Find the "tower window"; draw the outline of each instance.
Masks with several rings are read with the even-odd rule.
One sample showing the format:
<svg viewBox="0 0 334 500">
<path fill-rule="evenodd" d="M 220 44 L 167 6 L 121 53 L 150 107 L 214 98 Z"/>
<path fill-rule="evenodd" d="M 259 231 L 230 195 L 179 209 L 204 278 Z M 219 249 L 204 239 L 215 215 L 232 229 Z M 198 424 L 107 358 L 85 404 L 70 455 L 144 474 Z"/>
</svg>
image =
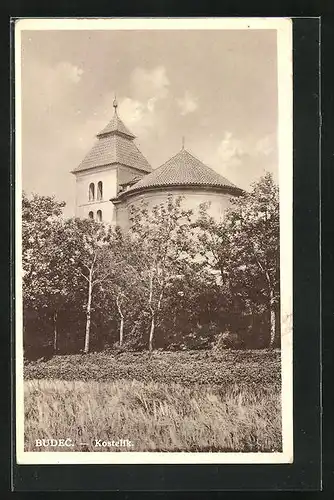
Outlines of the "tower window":
<svg viewBox="0 0 334 500">
<path fill-rule="evenodd" d="M 94 219 L 94 216 L 93 211 L 90 211 L 88 215 L 90 219 Z"/>
<path fill-rule="evenodd" d="M 97 220 L 98 222 L 102 222 L 102 212 L 103 211 L 99 210 L 97 212 Z"/>
<path fill-rule="evenodd" d="M 95 197 L 95 187 L 94 183 L 91 183 L 89 186 L 89 201 L 94 201 Z"/>
<path fill-rule="evenodd" d="M 103 185 L 102 181 L 99 181 L 97 187 L 97 200 L 102 200 L 103 198 Z"/>
</svg>

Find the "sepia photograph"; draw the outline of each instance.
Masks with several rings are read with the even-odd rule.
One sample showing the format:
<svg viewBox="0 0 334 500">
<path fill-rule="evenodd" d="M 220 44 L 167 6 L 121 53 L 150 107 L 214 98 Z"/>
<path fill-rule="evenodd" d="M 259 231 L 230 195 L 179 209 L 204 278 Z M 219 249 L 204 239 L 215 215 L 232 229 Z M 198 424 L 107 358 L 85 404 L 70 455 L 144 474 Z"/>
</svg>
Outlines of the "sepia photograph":
<svg viewBox="0 0 334 500">
<path fill-rule="evenodd" d="M 16 389 L 16 457 L 19 464 L 120 463 L 285 463 L 293 462 L 292 364 L 292 20 L 282 18 L 158 19 L 25 19 L 15 22 L 15 80 L 16 320 L 15 343 Z"/>
</svg>

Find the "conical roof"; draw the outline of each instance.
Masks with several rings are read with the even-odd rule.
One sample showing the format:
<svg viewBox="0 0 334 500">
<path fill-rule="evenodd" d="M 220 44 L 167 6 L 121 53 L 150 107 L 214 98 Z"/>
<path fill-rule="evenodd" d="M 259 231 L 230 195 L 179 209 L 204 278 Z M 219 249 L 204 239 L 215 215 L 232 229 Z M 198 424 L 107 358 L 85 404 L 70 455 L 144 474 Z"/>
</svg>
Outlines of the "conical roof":
<svg viewBox="0 0 334 500">
<path fill-rule="evenodd" d="M 114 134 L 121 134 L 129 138 L 133 139 L 136 137 L 127 128 L 119 117 L 117 112 L 116 109 L 113 117 L 111 121 L 107 124 L 105 128 L 100 131 L 97 135 L 97 137 L 101 137 L 105 135 Z"/>
<path fill-rule="evenodd" d="M 74 171 L 74 173 L 93 168 L 117 163 L 123 165 L 131 167 L 147 173 L 152 171 L 152 168 L 146 159 L 137 147 L 135 143 L 119 135 L 107 135 L 97 141 L 93 147 Z"/>
<path fill-rule="evenodd" d="M 180 186 L 204 186 L 216 188 L 226 188 L 231 191 L 236 192 L 242 192 L 239 188 L 218 173 L 211 169 L 190 153 L 182 147 L 181 151 L 161 166 L 154 170 L 128 189 L 123 195 L 137 191 L 155 187 Z"/>
<path fill-rule="evenodd" d="M 135 137 L 126 127 L 118 115 L 117 110 L 117 105 L 114 104 L 115 111 L 112 119 L 105 128 L 100 131 L 97 135 L 98 140 L 87 154 L 82 161 L 72 172 L 75 173 L 97 167 L 114 164 L 119 164 L 131 167 L 146 173 L 152 172 L 152 168 L 146 159 L 136 145 L 134 141 Z"/>
</svg>

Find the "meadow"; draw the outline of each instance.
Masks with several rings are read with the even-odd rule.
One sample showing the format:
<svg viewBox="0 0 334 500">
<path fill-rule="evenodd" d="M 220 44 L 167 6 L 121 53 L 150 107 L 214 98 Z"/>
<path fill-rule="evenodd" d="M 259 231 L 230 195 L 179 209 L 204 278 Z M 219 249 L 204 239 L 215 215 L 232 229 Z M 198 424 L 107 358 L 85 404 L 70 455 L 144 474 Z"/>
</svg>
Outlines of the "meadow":
<svg viewBox="0 0 334 500">
<path fill-rule="evenodd" d="M 199 351 L 139 353 L 94 353 L 86 355 L 55 356 L 48 361 L 25 362 L 25 450 L 30 451 L 39 451 L 34 442 L 39 438 L 51 439 L 70 438 L 74 445 L 70 448 L 47 448 L 48 451 L 179 451 L 265 452 L 281 451 L 281 415 L 280 354 L 278 350 L 240 351 L 227 350 L 217 351 Z M 105 441 L 127 439 L 133 443 L 131 447 L 105 447 L 95 446 L 94 439 Z"/>
</svg>

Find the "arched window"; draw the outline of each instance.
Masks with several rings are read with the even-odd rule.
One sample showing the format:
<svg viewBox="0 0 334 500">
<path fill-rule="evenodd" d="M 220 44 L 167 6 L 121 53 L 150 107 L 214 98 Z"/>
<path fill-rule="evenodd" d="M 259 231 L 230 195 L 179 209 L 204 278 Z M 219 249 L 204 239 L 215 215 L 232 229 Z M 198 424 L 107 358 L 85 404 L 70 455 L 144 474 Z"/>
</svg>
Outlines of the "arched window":
<svg viewBox="0 0 334 500">
<path fill-rule="evenodd" d="M 90 211 L 88 215 L 90 219 L 94 219 L 94 216 L 93 211 Z"/>
<path fill-rule="evenodd" d="M 102 181 L 99 181 L 97 187 L 97 200 L 102 200 L 103 198 L 103 185 Z"/>
<path fill-rule="evenodd" d="M 102 222 L 102 212 L 103 211 L 99 210 L 97 212 L 97 220 L 98 222 Z"/>
<path fill-rule="evenodd" d="M 95 197 L 95 187 L 94 183 L 91 183 L 89 186 L 89 201 L 94 201 Z"/>
</svg>

